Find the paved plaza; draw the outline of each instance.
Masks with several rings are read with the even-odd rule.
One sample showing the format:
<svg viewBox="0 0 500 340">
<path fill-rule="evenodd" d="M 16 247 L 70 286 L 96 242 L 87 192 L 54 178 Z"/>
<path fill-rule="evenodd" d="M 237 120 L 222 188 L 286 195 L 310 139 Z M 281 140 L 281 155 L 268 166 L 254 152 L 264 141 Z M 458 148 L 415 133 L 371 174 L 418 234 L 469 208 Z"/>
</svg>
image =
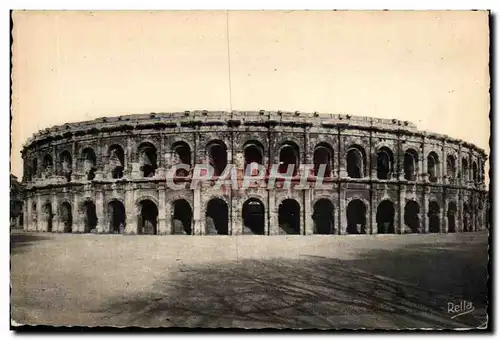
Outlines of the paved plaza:
<svg viewBox="0 0 500 340">
<path fill-rule="evenodd" d="M 484 232 L 444 234 L 314 236 L 140 236 L 34 233 L 17 232 L 11 235 L 11 316 L 16 324 L 167 327 L 336 328 L 422 328 L 479 327 L 486 323 L 487 290 L 488 234 Z M 460 315 L 458 306 L 464 306 L 467 301 L 475 309 Z M 456 307 L 450 313 L 450 303 Z"/>
</svg>

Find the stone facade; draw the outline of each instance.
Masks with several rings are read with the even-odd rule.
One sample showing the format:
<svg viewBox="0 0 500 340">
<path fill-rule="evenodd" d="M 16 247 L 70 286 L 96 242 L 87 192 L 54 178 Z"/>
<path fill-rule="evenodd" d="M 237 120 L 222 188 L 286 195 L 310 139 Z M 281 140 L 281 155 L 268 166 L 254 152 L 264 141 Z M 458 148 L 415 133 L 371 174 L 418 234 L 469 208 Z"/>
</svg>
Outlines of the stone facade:
<svg viewBox="0 0 500 340">
<path fill-rule="evenodd" d="M 117 233 L 170 235 L 241 234 L 351 234 L 452 232 L 473 231 L 485 228 L 488 208 L 484 179 L 485 152 L 472 144 L 446 136 L 420 131 L 410 122 L 344 115 L 291 112 L 227 112 L 187 111 L 176 113 L 156 113 L 106 118 L 54 127 L 41 131 L 28 141 L 22 152 L 24 163 L 23 183 L 25 187 L 24 228 L 29 231 Z M 267 167 L 280 162 L 284 164 L 326 164 L 324 188 L 313 187 L 317 169 L 308 174 L 308 184 L 299 189 L 267 188 L 267 177 L 250 189 L 222 189 L 214 186 L 215 181 L 208 181 L 193 189 L 172 190 L 166 186 L 165 176 L 173 164 L 212 163 L 218 175 L 227 163 L 234 164 L 241 175 L 246 164 L 259 163 Z M 178 173 L 177 182 L 190 183 L 192 171 Z M 293 175 L 292 184 L 298 184 L 303 173 L 301 168 Z"/>
</svg>

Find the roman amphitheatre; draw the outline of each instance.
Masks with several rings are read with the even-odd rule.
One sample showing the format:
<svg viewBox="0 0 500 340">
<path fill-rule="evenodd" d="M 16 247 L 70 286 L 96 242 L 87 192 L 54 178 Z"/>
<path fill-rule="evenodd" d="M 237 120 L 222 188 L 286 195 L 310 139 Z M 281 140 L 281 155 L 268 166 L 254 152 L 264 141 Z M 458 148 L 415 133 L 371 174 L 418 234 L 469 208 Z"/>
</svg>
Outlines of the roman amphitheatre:
<svg viewBox="0 0 500 340">
<path fill-rule="evenodd" d="M 51 127 L 36 133 L 22 148 L 24 196 L 23 218 L 25 231 L 65 233 L 184 235 L 271 235 L 452 233 L 484 230 L 487 219 L 487 193 L 485 185 L 484 166 L 487 158 L 484 151 L 470 143 L 447 136 L 420 131 L 412 122 L 345 115 L 272 111 L 241 112 L 186 111 L 169 113 L 154 113 L 103 118 Z M 307 183 L 314 183 L 320 166 L 324 165 L 323 182 L 329 186 L 319 189 L 311 184 L 300 190 L 286 190 L 266 187 L 267 177 L 261 180 L 262 184 L 243 190 L 221 190 L 213 184 L 228 164 L 233 164 L 241 174 L 250 163 L 265 165 L 296 166 L 291 179 L 295 183 L 301 178 L 300 164 L 313 164 Z M 169 190 L 165 180 L 168 171 L 174 164 L 187 164 L 189 169 L 175 172 L 176 182 L 190 183 L 194 164 L 210 164 L 214 169 L 214 180 L 205 181 L 195 189 Z"/>
</svg>

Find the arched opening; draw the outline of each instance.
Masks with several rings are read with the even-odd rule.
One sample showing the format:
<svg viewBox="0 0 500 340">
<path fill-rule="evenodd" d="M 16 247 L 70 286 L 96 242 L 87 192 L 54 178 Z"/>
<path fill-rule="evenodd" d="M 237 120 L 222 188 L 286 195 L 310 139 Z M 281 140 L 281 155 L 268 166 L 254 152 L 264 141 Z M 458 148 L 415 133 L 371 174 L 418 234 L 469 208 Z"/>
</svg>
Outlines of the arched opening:
<svg viewBox="0 0 500 340">
<path fill-rule="evenodd" d="M 250 141 L 245 143 L 243 147 L 244 153 L 244 171 L 247 176 L 254 176 L 258 174 L 258 168 L 252 168 L 252 173 L 248 172 L 250 171 L 249 165 L 258 164 L 263 166 L 264 154 L 264 148 L 260 142 L 256 141 Z"/>
<path fill-rule="evenodd" d="M 37 177 L 38 169 L 38 162 L 37 158 L 33 158 L 31 166 L 31 178 L 33 179 Z"/>
<path fill-rule="evenodd" d="M 126 215 L 125 208 L 123 203 L 117 200 L 112 200 L 108 205 L 109 230 L 111 233 L 118 234 L 123 234 L 125 230 L 126 222 Z"/>
<path fill-rule="evenodd" d="M 394 223 L 395 211 L 394 206 L 392 202 L 388 200 L 384 200 L 378 205 L 376 217 L 377 227 L 378 229 L 377 234 L 395 234 L 395 229 Z"/>
<path fill-rule="evenodd" d="M 353 178 L 362 178 L 365 176 L 365 172 L 366 156 L 363 148 L 357 145 L 349 147 L 347 154 L 347 171 L 348 177 Z"/>
<path fill-rule="evenodd" d="M 333 234 L 334 230 L 335 212 L 333 203 L 328 199 L 320 199 L 314 204 L 313 211 L 314 233 L 317 234 Z"/>
<path fill-rule="evenodd" d="M 214 176 L 221 176 L 223 173 L 227 165 L 228 159 L 227 151 L 227 147 L 225 143 L 221 141 L 211 141 L 207 146 L 207 151 L 209 159 L 209 164 L 213 167 L 214 171 Z"/>
<path fill-rule="evenodd" d="M 49 232 L 53 231 L 52 230 L 53 225 L 52 224 L 54 215 L 52 210 L 52 206 L 50 202 L 46 202 L 42 207 L 43 214 L 45 222 L 47 223 L 47 231 Z"/>
<path fill-rule="evenodd" d="M 436 183 L 438 178 L 439 170 L 439 159 L 436 153 L 432 151 L 433 152 L 430 152 L 427 158 L 427 166 L 428 170 L 427 172 L 429 177 L 429 181 L 432 183 Z"/>
<path fill-rule="evenodd" d="M 191 151 L 190 147 L 187 143 L 182 141 L 178 141 L 172 145 L 173 165 L 177 165 L 182 164 L 186 165 L 191 166 Z M 175 176 L 178 177 L 186 177 L 189 175 L 189 171 L 185 169 L 176 169 Z"/>
<path fill-rule="evenodd" d="M 278 223 L 280 228 L 287 234 L 300 234 L 300 205 L 296 200 L 292 199 L 285 199 L 280 203 L 278 211 Z"/>
<path fill-rule="evenodd" d="M 463 230 L 466 232 L 471 232 L 473 228 L 472 227 L 472 216 L 471 211 L 470 204 L 466 202 L 464 202 L 463 207 Z"/>
<path fill-rule="evenodd" d="M 139 147 L 140 167 L 143 177 L 153 177 L 158 167 L 157 160 L 157 151 L 156 147 L 152 144 L 148 142 L 143 142 L 145 143 L 141 143 Z"/>
<path fill-rule="evenodd" d="M 243 225 L 243 234 L 248 234 L 265 235 L 265 210 L 264 205 L 259 199 L 251 198 L 244 202 L 242 209 Z"/>
<path fill-rule="evenodd" d="M 417 152 L 413 149 L 407 149 L 404 155 L 404 165 L 403 163 L 404 171 L 404 178 L 409 181 L 416 181 L 418 169 L 418 156 Z"/>
<path fill-rule="evenodd" d="M 354 199 L 348 204 L 347 211 L 347 234 L 366 234 L 366 206 L 362 201 L 358 199 Z"/>
<path fill-rule="evenodd" d="M 147 235 L 156 235 L 157 233 L 158 213 L 158 209 L 155 203 L 148 199 L 144 199 L 139 204 L 139 212 L 140 212 L 138 220 L 139 233 Z"/>
<path fill-rule="evenodd" d="M 393 172 L 394 157 L 392 151 L 386 147 L 381 147 L 377 153 L 377 178 L 385 180 L 390 179 Z"/>
<path fill-rule="evenodd" d="M 96 166 L 97 157 L 93 149 L 91 148 L 85 148 L 82 152 L 82 157 L 84 170 L 87 180 L 92 180 L 95 178 Z"/>
<path fill-rule="evenodd" d="M 467 159 L 463 158 L 462 161 L 462 177 L 465 183 L 469 181 L 469 169 Z"/>
<path fill-rule="evenodd" d="M 192 223 L 193 215 L 191 207 L 189 203 L 184 199 L 179 199 L 174 202 L 173 203 L 172 226 L 173 234 L 188 235 L 192 235 Z"/>
<path fill-rule="evenodd" d="M 110 146 L 108 151 L 109 163 L 111 174 L 113 179 L 117 179 L 122 178 L 124 174 L 125 162 L 125 156 L 123 148 L 119 144 Z"/>
<path fill-rule="evenodd" d="M 300 162 L 300 154 L 299 147 L 295 143 L 291 142 L 286 142 L 282 144 L 279 150 L 279 166 L 278 170 L 280 174 L 286 174 L 289 166 L 293 166 L 293 171 L 292 173 L 294 177 L 297 174 Z"/>
<path fill-rule="evenodd" d="M 72 231 L 72 225 L 73 221 L 72 214 L 72 208 L 69 202 L 63 202 L 60 206 L 60 211 L 59 213 L 61 222 L 63 225 L 63 232 L 67 233 Z"/>
<path fill-rule="evenodd" d="M 228 213 L 228 207 L 225 201 L 219 198 L 214 198 L 209 201 L 207 205 L 206 216 L 206 233 L 210 235 L 216 234 L 221 235 L 228 235 L 228 224 L 229 220 Z"/>
<path fill-rule="evenodd" d="M 448 204 L 447 214 L 448 226 L 448 231 L 449 233 L 453 233 L 456 232 L 456 216 L 457 208 L 456 204 L 452 201 L 451 200 Z"/>
<path fill-rule="evenodd" d="M 61 153 L 60 157 L 61 161 L 61 174 L 63 175 L 67 182 L 71 182 L 72 168 L 72 157 L 69 151 L 66 150 Z"/>
<path fill-rule="evenodd" d="M 412 233 L 419 233 L 420 231 L 420 221 L 419 217 L 420 209 L 418 203 L 412 200 L 406 203 L 404 213 L 404 222 L 406 226 L 408 226 Z"/>
<path fill-rule="evenodd" d="M 429 220 L 429 232 L 432 233 L 439 233 L 440 231 L 440 218 L 439 213 L 440 215 L 440 209 L 439 205 L 436 201 L 432 201 L 430 202 L 429 203 L 429 210 L 428 214 Z"/>
<path fill-rule="evenodd" d="M 448 155 L 447 158 L 447 176 L 450 182 L 453 183 L 455 179 L 456 175 L 456 170 L 455 159 L 453 155 Z"/>
<path fill-rule="evenodd" d="M 475 162 L 473 162 L 472 167 L 473 175 L 473 179 L 475 183 L 478 183 L 478 170 L 477 163 Z"/>
<path fill-rule="evenodd" d="M 325 143 L 320 143 L 315 147 L 313 156 L 314 168 L 314 175 L 317 176 L 319 175 L 319 170 L 321 165 L 324 165 L 325 169 L 324 172 L 323 177 L 328 178 L 332 176 L 333 162 L 333 154 L 334 156 L 333 150 L 331 146 Z"/>
<path fill-rule="evenodd" d="M 49 154 L 45 154 L 43 160 L 43 171 L 45 174 L 47 176 L 51 174 L 52 174 L 53 168 L 53 159 L 51 155 Z"/>
<path fill-rule="evenodd" d="M 83 203 L 83 211 L 84 233 L 88 233 L 95 229 L 97 225 L 98 220 L 96 212 L 96 208 L 95 204 L 91 201 L 87 201 Z"/>
</svg>

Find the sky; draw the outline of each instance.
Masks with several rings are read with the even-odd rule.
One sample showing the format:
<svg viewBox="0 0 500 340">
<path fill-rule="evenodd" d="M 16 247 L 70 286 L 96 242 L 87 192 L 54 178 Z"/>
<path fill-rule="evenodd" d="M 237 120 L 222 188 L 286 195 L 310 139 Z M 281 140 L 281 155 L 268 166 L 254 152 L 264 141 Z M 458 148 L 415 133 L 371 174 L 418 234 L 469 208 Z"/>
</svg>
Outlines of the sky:
<svg viewBox="0 0 500 340">
<path fill-rule="evenodd" d="M 489 118 L 489 40 L 488 13 L 481 11 L 392 11 L 376 12 L 354 11 L 193 11 L 132 12 L 21 11 L 13 13 L 11 172 L 21 178 L 22 172 L 21 147 L 38 130 L 55 125 L 123 114 L 194 110 L 274 110 L 350 114 L 412 121 L 420 129 L 444 134 L 474 143 L 489 154 L 490 123 Z"/>
</svg>

